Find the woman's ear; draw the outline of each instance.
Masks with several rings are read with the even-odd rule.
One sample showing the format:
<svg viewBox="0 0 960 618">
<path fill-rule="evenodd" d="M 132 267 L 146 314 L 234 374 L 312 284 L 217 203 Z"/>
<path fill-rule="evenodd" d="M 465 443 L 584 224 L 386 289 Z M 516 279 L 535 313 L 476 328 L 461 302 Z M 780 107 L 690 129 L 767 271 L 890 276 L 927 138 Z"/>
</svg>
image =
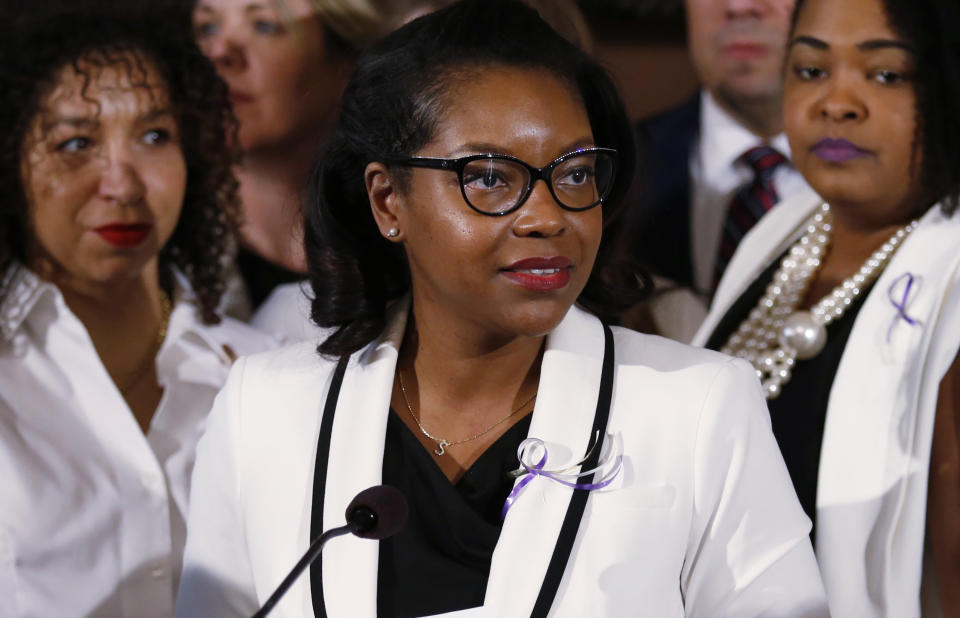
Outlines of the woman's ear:
<svg viewBox="0 0 960 618">
<path fill-rule="evenodd" d="M 365 184 L 372 213 L 381 234 L 390 241 L 400 242 L 404 237 L 402 211 L 403 199 L 395 179 L 384 164 L 377 162 L 372 162 L 367 165 L 364 175 Z"/>
</svg>

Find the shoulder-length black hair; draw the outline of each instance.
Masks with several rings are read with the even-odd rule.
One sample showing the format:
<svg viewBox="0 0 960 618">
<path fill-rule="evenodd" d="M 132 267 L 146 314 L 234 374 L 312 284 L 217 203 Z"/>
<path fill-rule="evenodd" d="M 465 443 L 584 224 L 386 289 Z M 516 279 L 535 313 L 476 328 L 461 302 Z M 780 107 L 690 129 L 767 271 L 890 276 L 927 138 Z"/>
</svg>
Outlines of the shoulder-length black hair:
<svg viewBox="0 0 960 618">
<path fill-rule="evenodd" d="M 915 61 L 914 82 L 917 100 L 916 119 L 917 134 L 916 141 L 920 148 L 922 195 L 928 207 L 939 201 L 945 214 L 952 215 L 957 209 L 960 198 L 960 96 L 960 3 L 956 0 L 880 0 L 890 26 L 911 48 Z M 806 0 L 796 0 L 791 29 L 791 39 L 799 17 Z"/>
<path fill-rule="evenodd" d="M 47 95 L 54 89 L 61 70 L 70 66 L 89 82 L 98 67 L 117 64 L 129 71 L 134 84 L 143 79 L 146 64 L 156 68 L 165 82 L 178 123 L 188 175 L 182 213 L 172 236 L 159 253 L 161 282 L 170 292 L 173 265 L 187 276 L 205 323 L 219 322 L 216 310 L 225 287 L 225 258 L 239 215 L 236 182 L 230 169 L 235 159 L 229 137 L 235 126 L 226 88 L 207 59 L 201 54 L 182 22 L 157 9 L 137 8 L 123 3 L 106 3 L 63 6 L 18 20 L 16 29 L 8 28 L 0 47 L 0 274 L 15 262 L 26 263 L 30 230 L 27 215 L 28 203 L 21 177 L 21 160 L 25 138 Z M 7 291 L 0 289 L 0 300 Z"/>
<path fill-rule="evenodd" d="M 447 88 L 464 73 L 495 65 L 547 71 L 569 85 L 585 106 L 597 146 L 615 148 L 619 154 L 618 175 L 609 198 L 602 204 L 605 226 L 615 219 L 631 178 L 635 157 L 632 133 L 625 109 L 610 78 L 590 57 L 553 31 L 534 11 L 517 0 L 463 0 L 453 6 L 421 18 L 401 28 L 362 56 L 342 98 L 340 120 L 311 177 L 305 207 L 305 238 L 309 277 L 313 288 L 312 319 L 319 326 L 336 329 L 318 348 L 322 354 L 339 355 L 356 351 L 377 337 L 385 326 L 386 304 L 406 293 L 410 285 L 408 265 L 401 247 L 382 238 L 371 214 L 363 176 L 367 163 L 407 157 L 431 141 L 445 111 L 445 95 L 457 96 Z M 628 270 L 614 272 L 608 263 L 609 243 L 605 237 L 593 272 L 578 302 L 600 315 L 616 315 L 646 291 L 643 276 Z"/>
</svg>

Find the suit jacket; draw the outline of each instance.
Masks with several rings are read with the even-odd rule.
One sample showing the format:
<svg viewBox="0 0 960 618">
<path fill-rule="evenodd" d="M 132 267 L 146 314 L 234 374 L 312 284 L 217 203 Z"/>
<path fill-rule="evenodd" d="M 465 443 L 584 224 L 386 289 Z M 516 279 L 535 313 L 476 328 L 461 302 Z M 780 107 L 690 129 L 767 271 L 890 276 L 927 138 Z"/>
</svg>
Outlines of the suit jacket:
<svg viewBox="0 0 960 618">
<path fill-rule="evenodd" d="M 816 548 L 833 616 L 921 616 L 919 595 L 922 569 L 930 448 L 940 382 L 960 349 L 960 216 L 945 217 L 938 206 L 929 210 L 886 267 L 862 305 L 845 348 L 830 394 L 818 475 Z M 785 201 L 757 224 L 742 241 L 719 286 L 711 311 L 694 342 L 704 344 L 734 301 L 762 271 L 801 235 L 806 221 L 823 200 L 814 194 L 801 194 Z M 908 275 L 914 279 L 908 295 L 906 283 Z M 895 303 L 906 306 L 901 316 Z"/>
<path fill-rule="evenodd" d="M 770 429 L 763 398 L 751 368 L 741 361 L 622 329 L 614 329 L 616 359 L 608 433 L 623 447 L 624 465 L 614 485 L 591 493 L 551 616 L 825 616 L 822 586 L 808 538 L 810 524 L 798 504 Z M 335 363 L 318 357 L 311 342 L 239 361 L 211 413 L 209 428 L 198 450 L 184 572 L 178 606 L 178 616 L 247 616 L 268 597 L 308 547 L 317 436 Z M 359 490 L 380 483 L 387 421 L 399 347 L 404 331 L 407 309 L 399 307 L 382 337 L 351 357 L 344 376 L 332 428 L 323 509 L 324 529 L 342 525 L 344 508 Z M 551 469 L 579 460 L 590 440 L 604 348 L 603 328 L 596 318 L 574 307 L 547 340 L 529 435 L 546 441 Z M 539 476 L 528 485 L 507 515 L 492 561 L 484 607 L 494 616 L 528 616 L 541 585 L 573 490 Z M 371 617 L 376 613 L 378 543 L 347 536 L 326 546 L 322 566 L 324 599 L 328 616 Z M 274 611 L 276 616 L 312 616 L 310 578 L 302 576 Z"/>
<path fill-rule="evenodd" d="M 632 187 L 626 199 L 627 208 L 618 245 L 620 252 L 649 269 L 654 274 L 686 287 L 695 287 L 692 257 L 690 160 L 700 132 L 700 110 L 701 96 L 699 92 L 679 106 L 638 123 L 634 129 L 638 152 L 638 168 Z"/>
</svg>

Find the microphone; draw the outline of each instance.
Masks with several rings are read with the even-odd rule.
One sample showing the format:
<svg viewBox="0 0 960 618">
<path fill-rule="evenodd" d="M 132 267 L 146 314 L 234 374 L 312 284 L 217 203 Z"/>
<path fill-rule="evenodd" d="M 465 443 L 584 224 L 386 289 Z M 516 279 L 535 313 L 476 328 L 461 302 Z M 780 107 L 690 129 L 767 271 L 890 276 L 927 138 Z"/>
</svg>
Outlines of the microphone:
<svg viewBox="0 0 960 618">
<path fill-rule="evenodd" d="M 311 565 L 321 554 L 322 549 L 326 542 L 335 537 L 351 533 L 361 538 L 379 540 L 387 538 L 397 533 L 406 522 L 408 515 L 408 507 L 404 496 L 395 488 L 385 485 L 378 485 L 366 489 L 357 494 L 347 507 L 345 513 L 346 525 L 325 531 L 313 541 L 307 551 L 264 604 L 251 618 L 263 618 L 270 612 L 305 569 Z"/>
</svg>

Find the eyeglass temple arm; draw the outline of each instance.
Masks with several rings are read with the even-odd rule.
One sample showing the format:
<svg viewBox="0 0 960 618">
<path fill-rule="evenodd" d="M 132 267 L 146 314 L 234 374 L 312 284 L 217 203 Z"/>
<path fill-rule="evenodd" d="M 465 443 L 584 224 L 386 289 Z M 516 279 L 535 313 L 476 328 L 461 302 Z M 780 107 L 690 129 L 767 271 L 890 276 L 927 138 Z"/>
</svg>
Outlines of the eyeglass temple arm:
<svg viewBox="0 0 960 618">
<path fill-rule="evenodd" d="M 455 169 L 456 160 L 426 157 L 413 157 L 406 159 L 400 159 L 390 162 L 395 164 L 408 166 L 434 169 L 451 170 Z"/>
</svg>

